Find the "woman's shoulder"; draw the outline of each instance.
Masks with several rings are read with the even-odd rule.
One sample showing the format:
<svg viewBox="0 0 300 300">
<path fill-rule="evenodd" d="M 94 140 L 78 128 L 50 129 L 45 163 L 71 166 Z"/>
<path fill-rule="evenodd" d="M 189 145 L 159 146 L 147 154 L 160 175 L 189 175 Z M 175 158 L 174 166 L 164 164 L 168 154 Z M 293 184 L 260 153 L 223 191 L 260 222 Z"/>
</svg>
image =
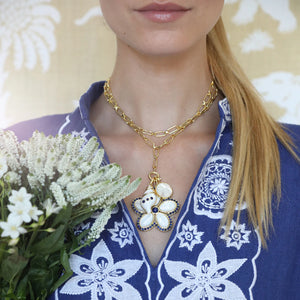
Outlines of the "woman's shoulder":
<svg viewBox="0 0 300 300">
<path fill-rule="evenodd" d="M 282 195 L 283 197 L 289 199 L 288 203 L 287 205 L 294 208 L 289 212 L 293 215 L 294 211 L 298 212 L 296 208 L 300 208 L 300 189 L 298 188 L 300 181 L 300 126 L 291 124 L 284 124 L 283 127 L 284 129 L 291 138 L 293 145 L 293 149 L 297 157 L 293 155 L 279 142 L 279 149 L 281 161 L 281 169 Z"/>
<path fill-rule="evenodd" d="M 50 115 L 18 123 L 6 129 L 14 131 L 14 132 L 20 141 L 29 139 L 32 135 L 33 132 L 37 130 L 44 133 L 46 135 L 55 135 L 61 133 L 65 133 L 78 132 L 82 130 L 85 125 L 85 121 L 89 119 L 89 112 L 92 102 L 99 98 L 103 90 L 104 81 L 100 81 L 92 84 L 89 88 L 81 97 L 79 103 L 79 105 L 72 113 Z M 88 126 L 90 130 L 91 126 Z"/>
<path fill-rule="evenodd" d="M 300 158 L 300 125 L 292 124 L 282 124 L 283 128 L 287 134 L 291 137 L 292 143 L 293 143 L 295 152 L 297 153 Z"/>
<path fill-rule="evenodd" d="M 292 137 L 294 136 L 296 138 L 300 139 L 300 125 L 294 124 L 282 124 L 283 128 L 285 129 L 288 134 L 292 135 Z"/>
<path fill-rule="evenodd" d="M 20 141 L 29 139 L 32 135 L 33 132 L 37 130 L 44 133 L 46 135 L 56 135 L 65 122 L 69 114 L 57 114 L 53 115 L 49 115 L 29 120 L 20 122 L 9 127 L 6 129 L 13 131 L 16 135 Z"/>
</svg>

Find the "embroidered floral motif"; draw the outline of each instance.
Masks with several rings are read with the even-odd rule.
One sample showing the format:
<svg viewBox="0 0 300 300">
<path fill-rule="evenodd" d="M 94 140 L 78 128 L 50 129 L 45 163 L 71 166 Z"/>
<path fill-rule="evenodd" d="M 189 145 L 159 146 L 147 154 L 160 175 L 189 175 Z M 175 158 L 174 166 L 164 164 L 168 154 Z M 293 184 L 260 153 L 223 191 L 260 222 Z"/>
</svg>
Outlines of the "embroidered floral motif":
<svg viewBox="0 0 300 300">
<path fill-rule="evenodd" d="M 198 232 L 198 226 L 196 225 L 191 225 L 190 221 L 188 220 L 185 225 L 183 223 L 182 228 L 182 230 L 177 236 L 180 241 L 180 245 L 179 246 L 180 248 L 187 247 L 188 250 L 191 251 L 193 250 L 194 245 L 202 243 L 201 236 L 205 233 L 203 232 Z"/>
<path fill-rule="evenodd" d="M 111 239 L 116 242 L 118 242 L 121 248 L 122 248 L 128 244 L 133 244 L 133 233 L 131 229 L 129 227 L 127 223 L 126 224 L 122 218 L 122 221 L 120 222 L 115 222 L 114 224 L 114 228 L 112 229 L 108 229 L 108 231 L 112 234 Z"/>
<path fill-rule="evenodd" d="M 246 224 L 241 224 L 237 225 L 235 221 L 232 221 L 228 235 L 228 236 L 225 235 L 225 231 L 226 227 L 224 226 L 222 227 L 224 231 L 224 233 L 219 237 L 226 241 L 226 247 L 235 247 L 239 251 L 243 244 L 251 242 L 249 240 L 249 236 L 251 232 L 251 231 L 244 229 L 246 228 Z"/>
<path fill-rule="evenodd" d="M 218 196 L 223 195 L 227 193 L 229 189 L 229 182 L 224 179 L 219 178 L 215 178 L 210 185 L 210 190 L 212 193 L 216 193 Z"/>
<path fill-rule="evenodd" d="M 76 137 L 79 136 L 86 140 L 87 142 L 88 138 L 89 134 L 90 134 L 85 127 L 79 132 L 77 131 L 72 131 L 72 136 Z"/>
<path fill-rule="evenodd" d="M 77 255 L 72 255 L 70 259 L 70 265 L 75 274 L 69 281 L 67 281 L 60 291 L 61 294 L 76 295 L 82 295 L 87 293 L 91 294 L 90 300 L 107 299 L 111 299 L 113 298 L 118 300 L 129 299 L 135 299 L 142 300 L 140 293 L 132 286 L 125 281 L 133 276 L 141 267 L 143 262 L 139 260 L 131 260 L 131 259 L 120 261 L 115 263 L 111 254 L 104 241 L 100 241 L 94 249 L 90 260 Z"/>
<path fill-rule="evenodd" d="M 82 223 L 76 226 L 74 230 L 74 234 L 77 235 L 81 234 L 84 231 L 90 229 L 92 225 L 91 222 L 86 222 L 88 223 Z"/>
<path fill-rule="evenodd" d="M 242 300 L 246 299 L 241 289 L 234 283 L 227 278 L 241 268 L 247 259 L 230 259 L 217 264 L 216 252 L 211 242 L 209 242 L 199 255 L 196 266 L 180 261 L 171 261 L 167 260 L 164 262 L 168 275 L 180 283 L 171 290 L 165 299 L 167 300 L 180 299 L 190 299 L 213 300 L 214 298 L 228 300 L 237 299 Z"/>
<path fill-rule="evenodd" d="M 92 222 L 88 222 L 86 223 L 82 223 L 76 226 L 74 230 L 74 234 L 77 236 L 78 236 L 85 231 L 90 229 L 92 226 Z M 88 236 L 86 236 L 82 238 L 80 243 L 83 244 L 87 241 Z"/>
<path fill-rule="evenodd" d="M 215 149 L 215 151 L 219 151 L 221 146 L 221 140 L 223 136 L 223 133 L 221 133 L 220 134 L 216 142 Z M 221 132 L 225 129 L 226 125 L 226 122 L 224 121 L 222 121 L 222 125 Z"/>
<path fill-rule="evenodd" d="M 232 157 L 228 155 L 221 155 L 217 156 L 212 156 L 207 162 L 199 178 L 198 184 L 194 193 L 194 212 L 199 215 L 206 215 L 212 218 L 216 219 L 222 217 L 223 211 L 227 197 L 231 178 L 232 166 Z"/>
<path fill-rule="evenodd" d="M 224 115 L 225 120 L 227 121 L 231 121 L 232 119 L 230 107 L 229 103 L 227 99 L 223 99 L 223 100 L 219 102 L 219 106 L 222 108 Z"/>
</svg>

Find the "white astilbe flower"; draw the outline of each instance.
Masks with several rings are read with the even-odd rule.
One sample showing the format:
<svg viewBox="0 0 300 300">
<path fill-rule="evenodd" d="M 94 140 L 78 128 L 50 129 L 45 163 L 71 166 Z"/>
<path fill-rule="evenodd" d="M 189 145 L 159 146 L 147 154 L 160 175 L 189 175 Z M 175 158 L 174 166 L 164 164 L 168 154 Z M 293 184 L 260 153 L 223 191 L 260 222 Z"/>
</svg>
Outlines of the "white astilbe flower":
<svg viewBox="0 0 300 300">
<path fill-rule="evenodd" d="M 114 206 L 110 206 L 112 207 L 107 207 L 98 217 L 93 224 L 90 230 L 88 237 L 89 240 L 94 241 L 98 239 L 99 239 L 100 235 L 108 221 L 111 215 Z"/>
<path fill-rule="evenodd" d="M 12 185 L 12 184 L 21 185 L 21 178 L 20 174 L 17 173 L 13 171 L 10 171 L 6 173 L 4 177 L 4 180 Z"/>
<path fill-rule="evenodd" d="M 58 206 L 61 207 L 65 207 L 67 204 L 65 197 L 61 188 L 56 182 L 52 182 L 50 186 L 50 189 L 53 194 L 54 197 Z"/>
<path fill-rule="evenodd" d="M 121 173 L 121 169 L 118 165 L 114 164 L 110 164 L 103 167 L 103 172 L 102 176 L 103 180 L 113 180 L 120 177 Z"/>
<path fill-rule="evenodd" d="M 1 153 L 6 159 L 7 164 L 10 168 L 11 170 L 16 171 L 17 171 L 20 165 L 19 162 L 19 156 L 18 141 L 16 137 L 13 132 L 9 131 L 5 131 L 1 129 L 0 130 L 0 147 Z"/>
<path fill-rule="evenodd" d="M 29 141 L 25 141 L 21 143 L 21 149 L 23 150 L 25 158 L 21 161 L 27 169 L 28 167 L 29 175 L 29 183 L 32 188 L 37 188 L 40 184 L 42 187 L 45 183 L 45 166 L 49 149 L 49 141 L 44 134 L 39 134 L 35 132 L 32 137 Z"/>
<path fill-rule="evenodd" d="M 0 227 L 3 231 L 1 235 L 1 237 L 10 237 L 13 239 L 14 239 L 18 238 L 20 234 L 23 234 L 27 232 L 22 226 L 21 228 L 22 222 L 23 221 L 19 218 L 15 218 L 11 213 L 8 217 L 6 222 L 0 222 Z"/>
<path fill-rule="evenodd" d="M 65 153 L 59 160 L 58 163 L 57 168 L 60 174 L 61 172 L 62 174 L 68 172 L 72 167 L 72 157 L 69 153 Z"/>
<path fill-rule="evenodd" d="M 104 155 L 104 149 L 102 148 L 97 151 L 97 152 L 94 156 L 91 162 L 92 167 L 92 171 L 93 169 L 94 171 L 98 169 L 98 166 L 102 166 L 101 165 L 103 161 Z"/>
<path fill-rule="evenodd" d="M 54 168 L 55 170 L 56 155 L 54 149 L 51 149 L 48 153 L 44 168 L 44 172 L 45 176 L 52 180 L 55 173 Z"/>
<path fill-rule="evenodd" d="M 87 141 L 83 138 L 79 137 L 74 137 L 70 134 L 66 135 L 58 135 L 54 137 L 49 136 L 47 137 L 42 133 L 35 131 L 29 141 L 23 141 L 19 145 L 13 133 L 9 132 L 4 134 L 9 138 L 3 137 L 0 141 L 0 150 L 2 142 L 6 145 L 9 139 L 9 148 L 13 148 L 14 153 L 20 153 L 17 170 L 22 171 L 27 180 L 30 189 L 42 191 L 42 192 L 49 191 L 53 194 L 46 196 L 53 199 L 58 207 L 65 207 L 69 202 L 73 207 L 84 202 L 89 203 L 91 209 L 102 209 L 111 206 L 135 190 L 140 181 L 140 179 L 130 183 L 130 176 L 121 177 L 122 171 L 121 167 L 116 164 L 110 164 L 102 167 L 104 154 L 104 150 L 100 149 L 96 136 Z"/>
<path fill-rule="evenodd" d="M 0 156 L 0 177 L 1 179 L 3 175 L 7 172 L 8 168 L 7 162 L 5 158 L 1 153 Z"/>
<path fill-rule="evenodd" d="M 80 153 L 84 160 L 87 160 L 92 157 L 95 152 L 98 148 L 97 138 L 96 137 L 92 137 L 86 144 L 82 149 L 82 151 Z"/>
</svg>

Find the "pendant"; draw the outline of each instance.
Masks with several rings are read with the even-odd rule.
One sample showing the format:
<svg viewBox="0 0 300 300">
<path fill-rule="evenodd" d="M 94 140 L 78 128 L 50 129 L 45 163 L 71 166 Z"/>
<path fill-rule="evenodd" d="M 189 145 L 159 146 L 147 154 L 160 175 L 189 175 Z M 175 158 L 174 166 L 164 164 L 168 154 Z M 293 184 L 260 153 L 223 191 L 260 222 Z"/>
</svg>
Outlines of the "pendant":
<svg viewBox="0 0 300 300">
<path fill-rule="evenodd" d="M 156 172 L 153 172 L 148 176 L 151 180 L 149 185 L 146 190 L 142 198 L 136 198 L 132 203 L 132 208 L 139 216 L 137 222 L 137 228 L 142 231 L 147 231 L 153 229 L 155 226 L 159 230 L 163 232 L 169 231 L 172 228 L 173 222 L 171 218 L 172 215 L 178 212 L 180 206 L 178 201 L 170 198 L 173 193 L 172 189 L 169 184 L 161 182 L 159 176 Z M 155 177 L 151 179 L 151 174 L 155 173 Z"/>
</svg>

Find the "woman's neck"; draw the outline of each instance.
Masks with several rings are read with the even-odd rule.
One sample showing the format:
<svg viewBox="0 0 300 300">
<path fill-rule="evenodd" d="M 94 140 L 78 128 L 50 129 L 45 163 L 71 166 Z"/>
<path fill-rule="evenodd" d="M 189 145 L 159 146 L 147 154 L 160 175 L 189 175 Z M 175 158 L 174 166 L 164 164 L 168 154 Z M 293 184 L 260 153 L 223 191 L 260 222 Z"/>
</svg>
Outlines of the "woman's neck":
<svg viewBox="0 0 300 300">
<path fill-rule="evenodd" d="M 122 55 L 118 55 L 113 73 L 111 79 L 111 88 L 115 99 L 123 110 L 140 126 L 146 129 L 153 130 L 164 130 L 175 124 L 180 124 L 195 113 L 201 104 L 204 97 L 207 93 L 212 79 L 207 62 L 206 53 L 188 53 L 166 57 L 150 56 L 135 53 L 131 50 L 122 49 Z M 197 121 L 204 124 L 196 127 L 209 130 L 211 121 L 215 129 L 217 109 L 213 108 Z M 98 104 L 93 108 L 97 111 L 101 112 L 102 117 L 108 118 L 114 112 L 104 100 L 103 95 Z M 110 125 L 111 130 L 126 130 L 122 120 L 116 121 Z M 93 111 L 94 119 L 97 112 Z M 127 51 L 126 55 L 123 51 Z"/>
</svg>

